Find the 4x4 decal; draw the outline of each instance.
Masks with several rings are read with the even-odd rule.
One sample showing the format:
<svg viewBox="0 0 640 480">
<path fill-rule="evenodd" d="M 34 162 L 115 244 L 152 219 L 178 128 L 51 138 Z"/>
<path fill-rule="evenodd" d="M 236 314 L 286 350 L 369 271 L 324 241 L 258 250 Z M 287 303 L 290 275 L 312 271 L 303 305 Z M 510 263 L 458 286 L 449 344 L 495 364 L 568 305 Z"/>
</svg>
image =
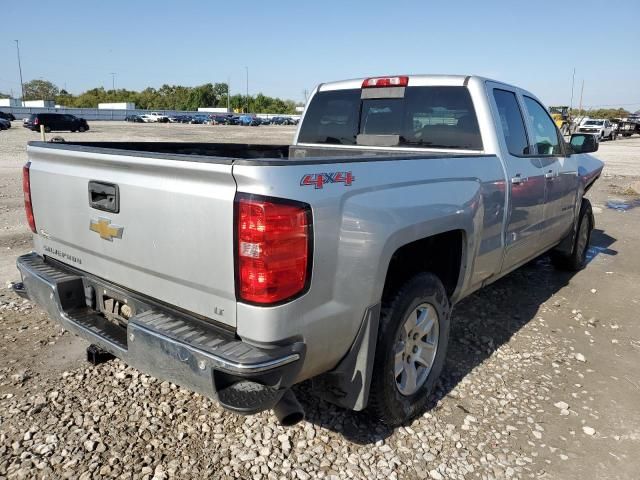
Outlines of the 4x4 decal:
<svg viewBox="0 0 640 480">
<path fill-rule="evenodd" d="M 300 181 L 300 186 L 309 186 L 313 185 L 315 189 L 322 189 L 325 184 L 336 183 L 344 183 L 345 186 L 351 186 L 355 179 L 351 171 L 346 172 L 333 172 L 325 173 L 305 174 Z"/>
</svg>

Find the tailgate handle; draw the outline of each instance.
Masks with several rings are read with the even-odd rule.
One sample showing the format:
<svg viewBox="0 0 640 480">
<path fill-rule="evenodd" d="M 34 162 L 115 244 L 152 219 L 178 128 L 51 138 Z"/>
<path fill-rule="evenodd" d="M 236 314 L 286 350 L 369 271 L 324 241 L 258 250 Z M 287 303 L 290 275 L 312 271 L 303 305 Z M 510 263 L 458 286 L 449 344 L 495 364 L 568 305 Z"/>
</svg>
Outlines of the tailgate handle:
<svg viewBox="0 0 640 480">
<path fill-rule="evenodd" d="M 89 203 L 92 208 L 99 210 L 115 213 L 119 213 L 119 189 L 117 185 L 113 184 L 95 181 L 90 181 L 88 186 L 89 196 Z"/>
</svg>

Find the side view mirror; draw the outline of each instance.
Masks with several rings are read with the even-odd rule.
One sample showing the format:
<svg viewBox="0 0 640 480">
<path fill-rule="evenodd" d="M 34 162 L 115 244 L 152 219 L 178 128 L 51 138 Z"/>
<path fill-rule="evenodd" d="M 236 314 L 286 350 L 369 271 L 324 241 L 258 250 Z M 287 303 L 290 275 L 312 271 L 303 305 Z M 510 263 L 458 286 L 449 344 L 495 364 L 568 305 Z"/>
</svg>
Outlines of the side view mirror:
<svg viewBox="0 0 640 480">
<path fill-rule="evenodd" d="M 572 134 L 570 138 L 570 142 L 572 149 L 574 153 L 589 153 L 597 151 L 599 147 L 599 143 L 596 135 L 588 134 Z"/>
</svg>

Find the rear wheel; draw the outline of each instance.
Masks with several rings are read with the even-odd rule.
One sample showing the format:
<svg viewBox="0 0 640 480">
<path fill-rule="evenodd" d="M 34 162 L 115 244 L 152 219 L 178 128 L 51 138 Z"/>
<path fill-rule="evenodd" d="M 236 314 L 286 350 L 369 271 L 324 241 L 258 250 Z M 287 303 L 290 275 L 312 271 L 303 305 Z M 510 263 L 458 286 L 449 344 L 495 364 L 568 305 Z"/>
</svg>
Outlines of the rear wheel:
<svg viewBox="0 0 640 480">
<path fill-rule="evenodd" d="M 591 235 L 593 229 L 592 208 L 589 200 L 583 199 L 580 211 L 576 234 L 573 243 L 572 251 L 568 254 L 555 251 L 551 251 L 551 258 L 555 267 L 561 270 L 572 271 L 578 271 L 584 268 L 587 262 L 587 256 Z"/>
<path fill-rule="evenodd" d="M 49 133 L 50 131 L 51 133 L 51 127 L 47 126 L 44 127 L 45 132 Z"/>
<path fill-rule="evenodd" d="M 430 273 L 421 273 L 408 280 L 395 294 L 392 298 L 384 302 L 381 315 L 371 385 L 368 412 L 389 426 L 398 426 L 422 412 L 425 406 L 444 365 L 449 335 L 451 307 L 443 284 L 436 276 Z"/>
<path fill-rule="evenodd" d="M 86 132 L 84 131 L 86 130 L 84 126 L 80 126 L 78 129 L 78 131 L 82 133 L 82 132 Z"/>
</svg>

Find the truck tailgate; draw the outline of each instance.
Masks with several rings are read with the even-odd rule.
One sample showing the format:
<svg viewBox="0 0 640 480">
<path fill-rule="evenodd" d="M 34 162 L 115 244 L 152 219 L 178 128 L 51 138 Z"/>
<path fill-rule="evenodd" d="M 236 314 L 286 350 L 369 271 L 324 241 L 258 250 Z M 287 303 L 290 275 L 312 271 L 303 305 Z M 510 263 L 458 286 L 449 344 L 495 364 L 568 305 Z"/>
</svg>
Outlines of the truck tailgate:
<svg viewBox="0 0 640 480">
<path fill-rule="evenodd" d="M 133 152 L 127 154 L 101 149 L 46 148 L 30 146 L 28 150 L 33 209 L 38 233 L 34 240 L 35 249 L 41 255 L 51 257 L 126 288 L 233 327 L 236 323 L 233 251 L 233 203 L 236 187 L 231 170 L 231 162 L 212 163 L 197 157 L 166 156 Z M 115 191 L 117 186 L 118 213 L 101 210 L 91 206 L 91 189 L 95 192 L 93 200 L 98 202 Z M 108 186 L 104 192 L 100 192 L 101 184 Z"/>
</svg>

